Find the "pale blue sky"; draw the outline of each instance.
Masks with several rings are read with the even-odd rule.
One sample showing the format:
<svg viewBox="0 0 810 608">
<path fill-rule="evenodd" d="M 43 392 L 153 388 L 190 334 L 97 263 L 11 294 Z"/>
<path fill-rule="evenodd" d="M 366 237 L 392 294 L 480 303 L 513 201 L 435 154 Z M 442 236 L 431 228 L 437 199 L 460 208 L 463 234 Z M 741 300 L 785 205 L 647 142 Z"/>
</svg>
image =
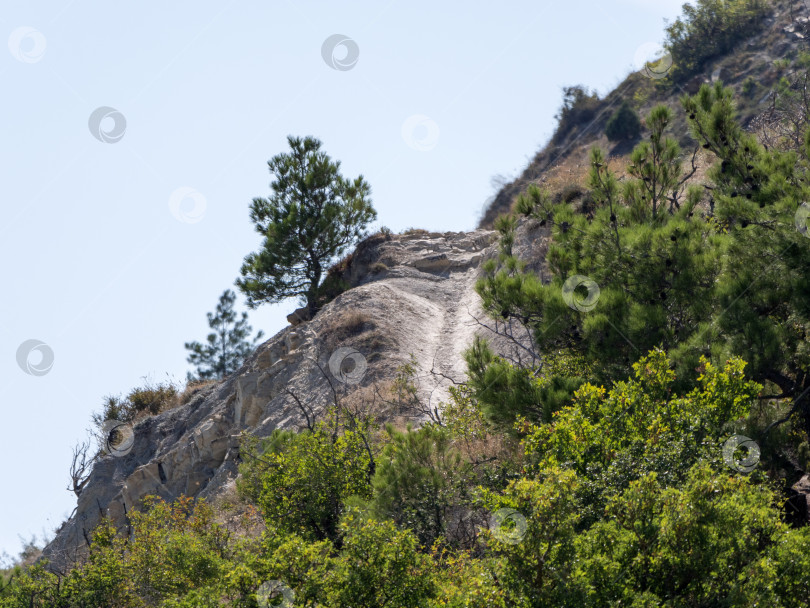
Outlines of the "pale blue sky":
<svg viewBox="0 0 810 608">
<path fill-rule="evenodd" d="M 639 48 L 662 41 L 664 21 L 680 14 L 681 0 L 441 2 L 417 0 L 373 3 L 312 1 L 150 2 L 122 5 L 85 0 L 3 1 L 0 28 L 0 76 L 4 88 L 0 156 L 0 265 L 5 294 L 2 305 L 0 384 L 3 388 L 0 457 L 6 471 L 0 503 L 0 551 L 18 552 L 18 537 L 53 529 L 74 509 L 75 497 L 65 490 L 71 445 L 87 436 L 90 416 L 107 394 L 121 394 L 149 379 L 182 381 L 188 368 L 183 343 L 207 335 L 206 315 L 237 276 L 242 258 L 260 244 L 247 215 L 251 198 L 269 194 L 268 158 L 285 150 L 287 134 L 317 136 L 349 177 L 362 173 L 370 184 L 379 222 L 397 231 L 413 226 L 443 231 L 473 229 L 486 200 L 492 195 L 491 177 L 517 174 L 552 133 L 563 86 L 581 83 L 606 94 L 634 67 Z M 44 342 L 54 355 L 53 367 L 44 375 L 25 374 L 15 358 L 20 343 L 34 339 Z M 322 57 L 322 43 L 335 33 L 354 40 L 360 55 L 351 70 L 332 69 Z M 251 312 L 252 325 L 270 336 L 283 327 L 295 301 Z M 95 109 L 106 106 L 121 113 L 100 123 L 102 133 L 127 124 L 118 142 L 105 144 L 92 136 L 88 122 Z M 333 57 L 341 62 L 346 50 L 340 46 Z"/>
</svg>

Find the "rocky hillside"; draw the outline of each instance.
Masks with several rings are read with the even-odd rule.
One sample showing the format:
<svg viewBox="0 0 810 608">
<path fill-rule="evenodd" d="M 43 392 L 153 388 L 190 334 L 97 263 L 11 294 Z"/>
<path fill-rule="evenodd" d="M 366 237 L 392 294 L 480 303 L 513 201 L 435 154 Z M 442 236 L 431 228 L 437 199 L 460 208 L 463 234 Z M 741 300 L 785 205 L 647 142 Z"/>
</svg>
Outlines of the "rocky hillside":
<svg viewBox="0 0 810 608">
<path fill-rule="evenodd" d="M 515 357 L 514 344 L 486 328 L 492 323 L 483 313 L 474 286 L 484 260 L 497 254 L 496 232 L 484 230 L 467 233 L 431 233 L 416 230 L 402 235 L 373 235 L 358 246 L 343 276 L 352 287 L 327 304 L 312 320 L 287 327 L 262 344 L 239 370 L 223 381 L 200 390 L 185 404 L 114 432 L 119 434 L 111 453 L 96 462 L 74 513 L 43 552 L 57 571 L 84 553 L 89 532 L 106 514 L 120 527 L 125 526 L 127 512 L 136 507 L 144 496 L 154 494 L 169 499 L 182 495 L 211 498 L 226 490 L 236 478 L 241 432 L 267 437 L 275 428 L 298 429 L 310 422 L 322 408 L 337 399 L 382 400 L 399 368 L 414 358 L 420 371 L 418 386 L 425 409 L 403 413 L 416 422 L 438 411 L 451 383 L 465 379 L 465 366 L 461 355 L 477 333 L 491 338 L 499 353 Z M 514 250 L 530 261 L 541 274 L 548 233 L 535 222 L 524 223 L 519 229 Z"/>
<path fill-rule="evenodd" d="M 682 83 L 651 79 L 641 71 L 632 73 L 612 91 L 583 109 L 582 119 L 559 124 L 553 137 L 535 156 L 519 177 L 504 185 L 496 194 L 479 221 L 479 228 L 491 228 L 496 217 L 510 210 L 515 198 L 532 183 L 543 185 L 559 197 L 575 196 L 569 189 L 572 183 L 583 183 L 587 170 L 588 153 L 591 147 L 598 146 L 607 151 L 610 159 L 620 173 L 635 142 L 611 143 L 604 134 L 606 122 L 622 101 L 628 101 L 643 118 L 654 105 L 662 103 L 672 108 L 676 117 L 670 130 L 685 152 L 694 149 L 695 143 L 688 130 L 679 99 L 684 93 L 693 94 L 705 83 L 720 81 L 734 89 L 742 124 L 753 128 L 751 120 L 767 110 L 773 85 L 786 73 L 785 67 L 773 62 L 786 57 L 793 57 L 797 51 L 810 51 L 810 3 L 803 0 L 775 0 L 760 32 L 741 42 L 729 53 L 709 61 L 703 70 Z M 743 85 L 749 77 L 756 84 L 747 94 L 743 94 Z M 695 174 L 696 181 L 702 176 Z M 641 137 L 649 134 L 643 131 Z"/>
</svg>

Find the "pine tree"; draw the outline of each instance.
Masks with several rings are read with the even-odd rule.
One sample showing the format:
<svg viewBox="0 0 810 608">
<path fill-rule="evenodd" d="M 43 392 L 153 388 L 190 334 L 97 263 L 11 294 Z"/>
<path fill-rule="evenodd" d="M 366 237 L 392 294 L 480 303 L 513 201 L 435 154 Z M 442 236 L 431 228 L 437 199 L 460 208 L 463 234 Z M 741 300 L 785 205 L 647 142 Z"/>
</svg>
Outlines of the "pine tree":
<svg viewBox="0 0 810 608">
<path fill-rule="evenodd" d="M 215 313 L 207 313 L 209 327 L 213 330 L 207 337 L 207 343 L 193 342 L 185 343 L 185 348 L 190 351 L 187 361 L 196 366 L 197 379 L 221 379 L 239 368 L 264 334 L 260 330 L 251 342 L 248 338 L 253 329 L 248 323 L 247 313 L 243 312 L 240 320 L 233 308 L 236 298 L 235 293 L 228 288 L 220 297 Z M 194 376 L 189 372 L 188 381 L 195 380 Z"/>
<path fill-rule="evenodd" d="M 803 149 L 784 151 L 764 148 L 754 136 L 744 131 L 736 120 L 732 89 L 719 82 L 712 87 L 704 85 L 696 96 L 682 98 L 693 134 L 702 146 L 716 155 L 717 161 L 707 175 L 712 181 L 717 226 L 729 234 L 730 242 L 724 271 L 717 286 L 716 311 L 701 338 L 702 343 L 710 345 L 716 357 L 736 354 L 747 359 L 754 378 L 770 381 L 778 387 L 782 397 L 796 399 L 793 412 L 802 412 L 805 429 L 810 433 L 810 400 L 807 396 L 810 385 L 810 241 L 807 230 L 810 189 L 810 129 L 805 130 Z"/>
<path fill-rule="evenodd" d="M 553 280 L 545 285 L 506 250 L 484 268 L 489 272 L 476 286 L 485 306 L 493 316 L 522 321 L 532 332 L 542 355 L 568 351 L 582 356 L 598 370 L 597 382 L 612 382 L 627 376 L 629 363 L 656 346 L 666 351 L 673 362 L 680 387 L 699 375 L 701 355 L 718 365 L 734 355 L 749 361 L 748 373 L 759 382 L 773 383 L 764 392 L 794 401 L 791 413 L 801 412 L 805 428 L 810 433 L 810 243 L 808 228 L 810 189 L 810 129 L 801 150 L 767 150 L 736 121 L 732 90 L 719 83 L 682 99 L 694 137 L 703 148 L 717 157 L 704 186 L 683 187 L 690 172 L 683 170 L 678 144 L 664 134 L 672 113 L 662 105 L 653 109 L 647 121 L 651 137 L 634 149 L 628 171 L 631 177 L 621 184 L 608 167 L 601 149 L 592 149 L 589 184 L 596 209 L 590 219 L 566 204 L 551 205 L 549 195 L 532 186 L 517 202 L 516 210 L 550 226 L 553 238 L 546 256 Z M 479 347 L 468 358 L 473 386 L 486 387 L 475 394 L 489 410 L 501 406 L 500 418 L 507 420 L 519 414 L 545 410 L 526 389 L 515 400 L 516 372 L 494 373 L 504 364 Z M 505 244 L 513 239 L 514 222 L 499 222 Z"/>
<path fill-rule="evenodd" d="M 593 147 L 588 185 L 596 208 L 591 219 L 576 211 L 570 203 L 551 204 L 550 196 L 534 186 L 518 199 L 517 209 L 551 227 L 552 237 L 546 260 L 553 275 L 551 284 L 543 284 L 536 275 L 524 271 L 520 262 L 508 254 L 484 267 L 489 272 L 476 286 L 485 306 L 492 314 L 522 322 L 533 333 L 538 349 L 546 357 L 564 350 L 581 358 L 599 372 L 601 382 L 626 377 L 639 354 L 660 346 L 669 351 L 687 337 L 710 315 L 711 293 L 721 266 L 722 236 L 693 213 L 703 191 L 698 187 L 686 188 L 679 146 L 666 132 L 672 113 L 666 106 L 656 106 L 648 115 L 649 140 L 639 143 L 630 155 L 629 178 L 621 183 L 608 167 L 603 151 Z M 483 353 L 468 360 L 473 380 L 489 378 L 486 368 L 503 364 L 494 360 L 489 362 Z M 533 408 L 522 402 L 533 397 L 522 389 L 514 412 L 549 411 L 538 402 Z M 510 241 L 511 224 L 501 223 L 504 242 Z M 696 365 L 700 352 L 696 349 L 683 357 Z M 497 373 L 516 389 L 517 378 Z M 575 386 L 574 376 L 557 386 Z M 493 401 L 495 397 L 484 393 L 476 396 Z M 502 398 L 510 404 L 512 392 Z M 494 387 L 494 379 L 481 386 Z"/>
<path fill-rule="evenodd" d="M 250 216 L 257 230 L 264 238 L 262 250 L 247 255 L 241 268 L 242 277 L 235 282 L 247 298 L 248 307 L 254 308 L 261 303 L 277 303 L 289 297 L 299 297 L 313 315 L 317 310 L 319 288 L 328 264 L 363 236 L 364 228 L 377 217 L 370 201 L 370 187 L 362 175 L 351 181 L 339 174 L 340 162 L 331 160 L 321 149 L 321 142 L 313 137 L 299 138 L 289 136 L 288 141 L 292 152 L 277 155 L 267 163 L 276 180 L 271 183 L 273 194 L 269 199 L 257 198 L 253 200 Z"/>
</svg>

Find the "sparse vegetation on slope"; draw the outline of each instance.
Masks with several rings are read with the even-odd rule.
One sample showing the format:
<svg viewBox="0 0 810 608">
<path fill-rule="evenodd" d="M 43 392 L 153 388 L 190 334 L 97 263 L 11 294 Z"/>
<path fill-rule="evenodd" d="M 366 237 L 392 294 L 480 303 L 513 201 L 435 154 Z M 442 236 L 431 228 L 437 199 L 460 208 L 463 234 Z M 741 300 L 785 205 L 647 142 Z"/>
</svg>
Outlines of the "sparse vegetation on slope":
<svg viewBox="0 0 810 608">
<path fill-rule="evenodd" d="M 693 4 L 683 4 L 683 14 L 666 28 L 666 48 L 672 56 L 673 63 L 672 76 L 677 80 L 684 80 L 703 68 L 710 59 L 726 54 L 747 37 L 763 28 L 765 16 L 772 10 L 772 4 L 766 0 L 698 0 Z"/>
<path fill-rule="evenodd" d="M 766 96 L 785 72 L 767 58 L 790 62 L 806 47 L 805 37 L 810 35 L 805 26 L 792 20 L 810 15 L 806 3 L 789 0 L 703 0 L 693 5 L 684 5 L 682 16 L 667 27 L 672 31 L 664 42 L 669 54 L 660 71 L 651 78 L 643 70 L 631 73 L 612 91 L 600 99 L 581 85 L 565 88 L 556 128 L 549 142 L 538 151 L 520 176 L 502 185 L 484 211 L 479 222 L 480 227 L 491 228 L 498 215 L 510 211 L 517 197 L 531 184 L 560 188 L 577 179 L 578 168 L 587 165 L 587 150 L 594 145 L 606 145 L 603 135 L 609 118 L 625 100 L 640 115 L 646 114 L 654 105 L 665 104 L 675 111 L 679 106 L 679 98 L 685 92 L 693 95 L 702 83 L 711 83 L 718 73 L 727 86 L 732 86 L 740 97 L 740 119 L 745 126 L 756 116 L 768 110 Z M 683 148 L 690 149 L 694 143 L 683 115 L 678 112 L 672 125 L 673 136 Z M 588 120 L 562 120 L 566 108 L 576 99 L 580 100 Z M 608 153 L 609 159 L 622 163 L 630 148 L 619 143 Z M 747 88 L 750 96 L 742 96 L 743 83 L 750 77 L 757 83 L 756 96 L 750 83 Z M 704 32 L 717 30 L 718 36 L 706 37 Z"/>
<path fill-rule="evenodd" d="M 801 54 L 790 63 L 797 71 L 778 86 L 773 115 L 750 132 L 740 123 L 734 90 L 718 81 L 681 96 L 679 109 L 656 103 L 644 115 L 646 132 L 621 165 L 593 146 L 580 180 L 552 191 L 532 183 L 518 195 L 513 210 L 494 221 L 501 239 L 489 251 L 476 287 L 493 333 L 518 348 L 522 356 L 497 355 L 483 338 L 473 339 L 466 352 L 467 382 L 453 383 L 445 403 L 436 408 L 418 389 L 420 367 L 414 356 L 383 383 L 367 383 L 351 391 L 343 386 L 363 375 L 337 364 L 325 393 L 308 400 L 284 384 L 303 420 L 300 429 L 273 429 L 264 437 L 241 435 L 237 488 L 214 509 L 206 500 L 146 498 L 120 531 L 106 518 L 92 531 L 88 556 L 60 571 L 46 561 L 5 572 L 0 583 L 0 608 L 284 606 L 331 607 L 442 607 L 769 606 L 784 608 L 806 606 L 810 592 L 810 309 L 810 143 L 806 98 L 793 84 L 802 83 L 810 64 Z M 349 337 L 384 342 L 373 314 L 336 306 L 320 313 L 333 315 L 330 349 Z M 177 402 L 176 392 L 153 385 L 107 403 L 108 414 L 137 417 Z M 739 36 L 745 36 L 749 2 L 701 3 L 688 21 L 699 32 L 711 6 L 740 19 Z M 551 236 L 541 273 L 525 258 L 527 225 Z M 572 89 L 566 121 L 600 100 Z M 688 124 L 695 147 L 685 158 L 673 129 Z M 402 240 L 418 249 L 428 246 L 426 233 L 412 230 Z M 388 243 L 392 235 L 380 232 L 363 245 Z"/>
</svg>

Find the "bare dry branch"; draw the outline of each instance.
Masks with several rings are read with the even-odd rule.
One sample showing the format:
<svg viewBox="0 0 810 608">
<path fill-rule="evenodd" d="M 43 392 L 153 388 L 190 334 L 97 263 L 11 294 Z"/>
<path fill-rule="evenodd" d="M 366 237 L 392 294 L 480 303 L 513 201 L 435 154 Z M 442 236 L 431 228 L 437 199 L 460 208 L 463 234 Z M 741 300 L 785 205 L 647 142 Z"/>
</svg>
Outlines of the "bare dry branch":
<svg viewBox="0 0 810 608">
<path fill-rule="evenodd" d="M 72 459 L 69 472 L 71 483 L 66 489 L 73 492 L 78 499 L 84 489 L 89 479 L 93 463 L 95 461 L 97 454 L 90 455 L 91 442 L 89 440 L 84 442 L 76 444 L 73 449 Z"/>
</svg>

